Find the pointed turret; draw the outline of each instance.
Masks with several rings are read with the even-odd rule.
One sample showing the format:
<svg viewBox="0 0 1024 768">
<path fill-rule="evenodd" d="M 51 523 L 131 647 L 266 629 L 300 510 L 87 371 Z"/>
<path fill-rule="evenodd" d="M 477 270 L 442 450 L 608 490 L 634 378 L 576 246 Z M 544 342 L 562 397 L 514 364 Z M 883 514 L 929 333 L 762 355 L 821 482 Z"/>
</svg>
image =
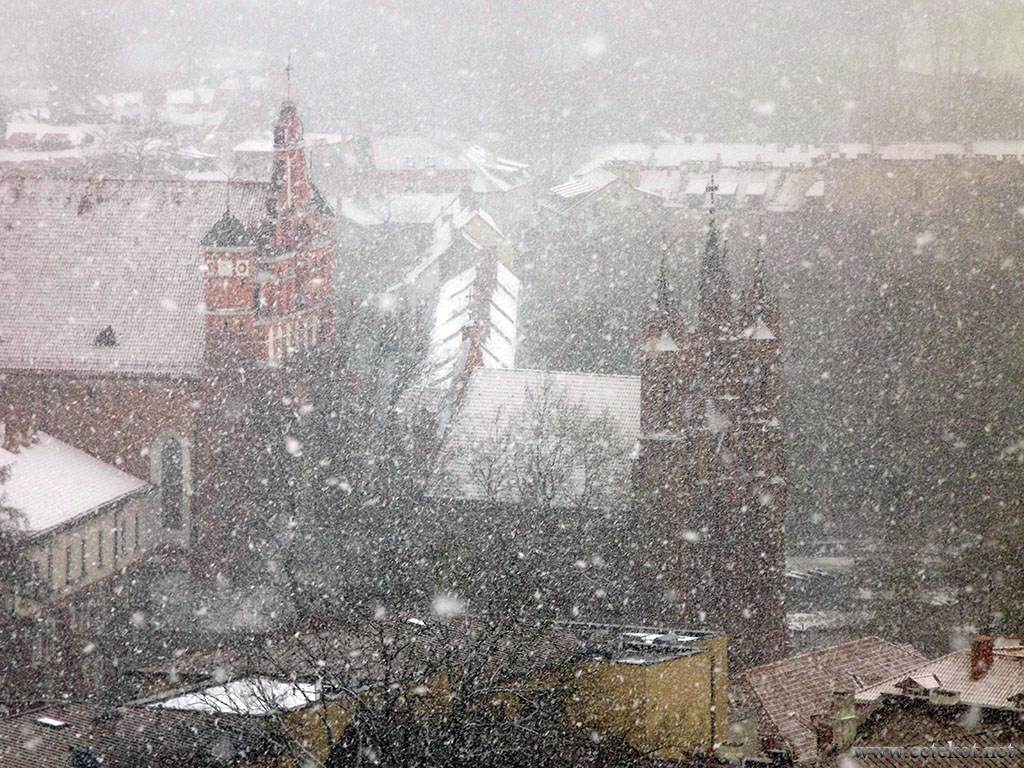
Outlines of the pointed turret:
<svg viewBox="0 0 1024 768">
<path fill-rule="evenodd" d="M 693 378 L 691 349 L 685 322 L 669 282 L 667 265 L 668 251 L 667 242 L 661 245 L 657 296 L 654 308 L 646 324 L 641 380 L 642 388 L 642 428 L 644 432 L 681 433 L 685 426 L 685 408 L 688 394 Z"/>
<path fill-rule="evenodd" d="M 725 266 L 726 254 L 726 246 L 718 230 L 716 219 L 714 194 L 717 189 L 713 177 L 708 187 L 711 197 L 711 203 L 708 233 L 700 268 L 698 328 L 708 341 L 729 336 L 729 319 L 731 315 L 731 295 L 728 277 Z"/>
<path fill-rule="evenodd" d="M 272 178 L 272 185 L 275 195 L 276 213 L 280 216 L 309 205 L 311 196 L 308 174 L 303 129 L 295 103 L 289 99 L 282 102 L 277 121 L 274 128 L 274 166 Z"/>
</svg>

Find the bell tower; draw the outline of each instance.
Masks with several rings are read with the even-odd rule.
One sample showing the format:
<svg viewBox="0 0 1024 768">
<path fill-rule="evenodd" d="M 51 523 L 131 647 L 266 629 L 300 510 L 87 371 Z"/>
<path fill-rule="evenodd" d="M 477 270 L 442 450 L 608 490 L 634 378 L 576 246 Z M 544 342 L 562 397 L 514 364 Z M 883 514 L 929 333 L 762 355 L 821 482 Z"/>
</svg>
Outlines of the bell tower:
<svg viewBox="0 0 1024 768">
<path fill-rule="evenodd" d="M 254 276 L 257 255 L 255 239 L 239 219 L 227 207 L 223 215 L 201 240 L 204 251 L 204 295 L 207 344 L 206 349 L 208 360 L 211 354 L 222 354 L 227 351 L 237 354 L 244 348 L 251 353 L 255 307 L 256 288 Z"/>
</svg>

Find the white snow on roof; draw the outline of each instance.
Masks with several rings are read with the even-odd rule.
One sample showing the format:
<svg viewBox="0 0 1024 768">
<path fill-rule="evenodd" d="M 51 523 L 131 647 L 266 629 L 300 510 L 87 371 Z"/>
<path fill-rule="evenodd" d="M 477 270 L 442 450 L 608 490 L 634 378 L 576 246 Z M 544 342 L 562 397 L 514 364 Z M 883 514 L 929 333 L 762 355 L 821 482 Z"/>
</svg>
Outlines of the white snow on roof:
<svg viewBox="0 0 1024 768">
<path fill-rule="evenodd" d="M 974 155 L 987 156 L 1015 156 L 1019 158 L 1024 154 L 1024 142 L 1020 141 L 982 141 L 971 144 L 971 151 Z"/>
<path fill-rule="evenodd" d="M 458 193 L 398 193 L 384 196 L 367 198 L 363 203 L 365 209 L 378 218 L 381 223 L 410 224 L 429 224 L 435 221 L 444 213 L 449 211 L 458 197 Z"/>
<path fill-rule="evenodd" d="M 806 197 L 823 197 L 825 188 L 823 180 L 819 179 L 814 181 L 808 189 L 805 194 Z"/>
<path fill-rule="evenodd" d="M 517 337 L 518 299 L 521 281 L 499 261 L 497 265 L 496 283 L 488 301 L 486 318 L 472 318 L 472 311 L 479 288 L 477 267 L 472 267 L 452 277 L 440 287 L 428 354 L 428 385 L 448 385 L 462 360 L 463 332 L 473 321 L 489 323 L 482 343 L 483 363 L 486 368 L 514 368 Z"/>
<path fill-rule="evenodd" d="M 767 190 L 767 182 L 749 182 L 745 189 L 745 196 L 762 196 L 766 194 Z"/>
<path fill-rule="evenodd" d="M 567 199 L 590 194 L 603 188 L 618 178 L 615 174 L 603 169 L 599 168 L 578 177 L 573 178 L 566 182 L 550 188 L 550 191 L 560 197 Z"/>
<path fill-rule="evenodd" d="M 943 143 L 914 143 L 887 145 L 879 148 L 878 153 L 883 160 L 930 160 L 940 156 L 964 156 L 966 152 L 963 144 L 947 142 Z"/>
<path fill-rule="evenodd" d="M 457 156 L 440 145 L 426 138 L 418 136 L 380 137 L 371 143 L 375 166 L 378 171 L 467 170 L 471 167 L 462 156 Z"/>
<path fill-rule="evenodd" d="M 775 167 L 809 166 L 826 154 L 821 147 L 810 145 L 729 144 L 727 143 L 702 143 L 682 144 L 674 143 L 661 145 L 654 149 L 651 165 L 655 167 L 673 167 L 691 163 L 715 163 L 728 167 L 749 164 L 763 164 Z"/>
<path fill-rule="evenodd" d="M 196 99 L 195 93 L 190 89 L 171 89 L 166 92 L 165 104 L 170 105 L 190 105 L 194 103 Z"/>
<path fill-rule="evenodd" d="M 6 496 L 6 502 L 22 514 L 22 528 L 33 535 L 37 535 L 126 496 L 139 492 L 149 487 L 147 483 L 45 433 L 39 432 L 32 444 L 14 453 L 0 449 L 0 466 L 10 468 L 9 478 L 0 490 Z"/>
<path fill-rule="evenodd" d="M 151 707 L 217 714 L 233 714 L 257 716 L 267 716 L 274 713 L 292 711 L 310 706 L 320 698 L 320 686 L 310 683 L 298 683 L 262 677 L 252 677 L 190 693 L 183 694 L 161 701 L 150 704 Z"/>
<path fill-rule="evenodd" d="M 688 179 L 685 191 L 685 194 L 690 195 L 703 195 L 707 192 L 707 188 L 710 183 L 710 177 L 706 176 L 696 176 Z"/>
<path fill-rule="evenodd" d="M 269 138 L 253 139 L 246 140 L 234 146 L 233 151 L 237 153 L 273 153 L 273 140 Z"/>
</svg>

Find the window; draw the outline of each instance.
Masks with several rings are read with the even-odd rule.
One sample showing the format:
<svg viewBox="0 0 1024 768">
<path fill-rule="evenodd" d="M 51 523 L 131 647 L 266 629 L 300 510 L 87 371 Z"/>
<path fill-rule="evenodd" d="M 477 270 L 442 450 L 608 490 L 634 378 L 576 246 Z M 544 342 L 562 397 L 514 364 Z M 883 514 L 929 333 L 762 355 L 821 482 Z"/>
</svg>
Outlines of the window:
<svg viewBox="0 0 1024 768">
<path fill-rule="evenodd" d="M 71 585 L 71 580 L 72 554 L 72 549 L 70 545 L 66 546 L 65 569 L 65 585 Z"/>
<path fill-rule="evenodd" d="M 116 566 L 118 559 L 118 529 L 116 521 L 113 530 L 113 561 Z"/>
<path fill-rule="evenodd" d="M 127 518 L 123 518 L 121 521 L 121 554 L 124 555 L 127 553 Z"/>
<path fill-rule="evenodd" d="M 137 511 L 134 515 L 134 533 L 133 550 L 138 550 L 140 541 L 139 532 L 139 515 Z"/>
<path fill-rule="evenodd" d="M 97 533 L 97 564 L 99 568 L 102 568 L 104 564 L 103 560 L 104 556 L 104 540 L 103 531 L 99 530 Z"/>
<path fill-rule="evenodd" d="M 165 528 L 174 529 L 181 529 L 183 522 L 183 509 L 185 501 L 184 486 L 184 457 L 181 443 L 176 439 L 170 438 L 164 444 L 161 454 L 161 505 L 162 521 Z"/>
<path fill-rule="evenodd" d="M 83 581 L 87 575 L 86 548 L 86 540 L 83 538 L 80 543 L 81 543 L 81 563 L 80 576 Z"/>
<path fill-rule="evenodd" d="M 54 576 L 53 569 L 53 551 L 48 549 L 47 554 L 47 585 L 52 588 L 54 586 L 53 581 Z"/>
</svg>

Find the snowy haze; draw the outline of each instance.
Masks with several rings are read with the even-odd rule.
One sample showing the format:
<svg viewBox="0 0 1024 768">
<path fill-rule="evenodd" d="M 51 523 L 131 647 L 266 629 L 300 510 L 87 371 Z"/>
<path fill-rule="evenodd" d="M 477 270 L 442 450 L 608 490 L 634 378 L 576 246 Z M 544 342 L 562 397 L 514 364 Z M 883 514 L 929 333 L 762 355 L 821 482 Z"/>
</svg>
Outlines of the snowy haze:
<svg viewBox="0 0 1024 768">
<path fill-rule="evenodd" d="M 5 33 L 0 40 L 4 87 L 40 78 L 100 89 L 126 89 L 154 84 L 172 88 L 240 69 L 279 73 L 291 52 L 295 65 L 295 89 L 305 100 L 307 118 L 328 128 L 447 129 L 469 138 L 494 132 L 539 155 L 542 143 L 569 146 L 596 141 L 645 139 L 693 132 L 715 138 L 777 141 L 1017 138 L 1019 133 L 1020 76 L 1024 73 L 1024 6 L 1015 0 L 964 3 L 953 0 L 868 0 L 850 5 L 801 0 L 552 3 L 539 0 L 415 2 L 203 2 L 19 2 L 4 0 Z"/>
</svg>

